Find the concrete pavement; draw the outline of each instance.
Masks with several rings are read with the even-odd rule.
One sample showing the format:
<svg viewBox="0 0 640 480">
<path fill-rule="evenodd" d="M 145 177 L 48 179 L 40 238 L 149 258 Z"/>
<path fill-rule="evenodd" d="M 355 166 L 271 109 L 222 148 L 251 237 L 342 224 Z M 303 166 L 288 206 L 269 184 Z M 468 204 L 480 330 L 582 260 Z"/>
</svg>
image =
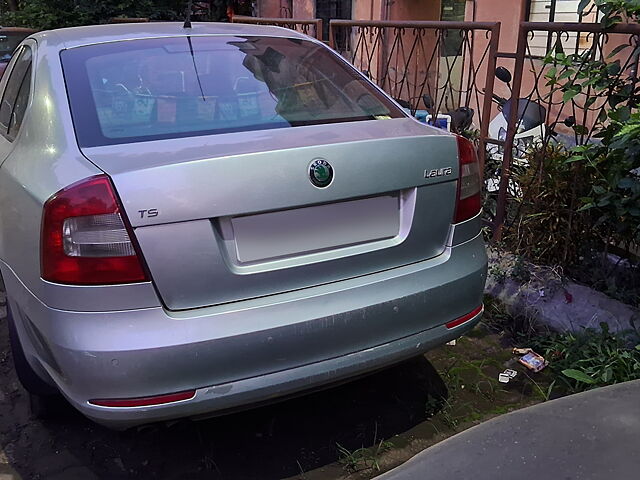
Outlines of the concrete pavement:
<svg viewBox="0 0 640 480">
<path fill-rule="evenodd" d="M 411 479 L 442 480 L 470 479 L 479 480 L 517 480 L 538 478 L 553 480 L 623 480 L 640 478 L 640 380 L 602 388 L 554 400 L 498 417 L 454 436 L 420 453 L 404 464 L 378 478 L 382 480 L 407 480 Z"/>
</svg>

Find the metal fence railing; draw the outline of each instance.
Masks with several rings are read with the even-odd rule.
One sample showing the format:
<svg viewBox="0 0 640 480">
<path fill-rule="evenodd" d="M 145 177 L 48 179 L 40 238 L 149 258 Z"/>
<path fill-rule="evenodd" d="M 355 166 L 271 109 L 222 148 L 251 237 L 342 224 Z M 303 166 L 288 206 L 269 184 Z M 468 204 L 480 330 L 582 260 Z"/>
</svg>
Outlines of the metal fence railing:
<svg viewBox="0 0 640 480">
<path fill-rule="evenodd" d="M 234 23 L 241 23 L 263 25 L 273 25 L 291 29 L 316 38 L 322 41 L 322 26 L 323 22 L 322 19 L 304 19 L 282 18 L 267 18 L 243 16 L 233 16 L 232 21 Z"/>
<path fill-rule="evenodd" d="M 522 151 L 527 145 L 519 145 L 527 116 L 533 110 L 541 114 L 541 126 L 537 149 L 542 155 L 526 155 L 525 168 L 539 169 L 550 142 L 568 148 L 596 141 L 594 134 L 608 122 L 607 113 L 612 104 L 615 84 L 622 79 L 630 79 L 634 85 L 638 75 L 638 61 L 640 54 L 640 24 L 621 24 L 605 29 L 598 23 L 543 23 L 521 22 L 519 29 L 518 43 L 515 55 L 504 55 L 498 62 L 510 62 L 513 67 L 513 81 L 511 86 L 510 103 L 519 107 L 505 110 L 506 130 L 503 138 L 489 138 L 487 142 L 500 148 L 500 174 L 493 225 L 494 239 L 500 239 L 504 228 L 517 221 L 517 215 L 509 215 L 509 203 L 516 204 L 529 195 L 527 185 L 515 185 L 512 175 L 513 169 L 523 165 Z M 599 60 L 612 64 L 611 89 L 595 88 L 585 75 L 589 64 Z M 545 51 L 539 52 L 540 38 L 544 38 Z"/>
<path fill-rule="evenodd" d="M 473 120 L 472 128 L 463 133 L 478 140 L 480 152 L 484 155 L 490 117 L 484 113 L 490 112 L 500 28 L 500 23 L 428 21 L 372 21 L 330 20 L 330 45 L 378 85 L 403 104 L 414 114 L 420 110 L 426 111 L 434 124 L 437 120 L 437 115 L 461 108 L 472 110 Z"/>
</svg>

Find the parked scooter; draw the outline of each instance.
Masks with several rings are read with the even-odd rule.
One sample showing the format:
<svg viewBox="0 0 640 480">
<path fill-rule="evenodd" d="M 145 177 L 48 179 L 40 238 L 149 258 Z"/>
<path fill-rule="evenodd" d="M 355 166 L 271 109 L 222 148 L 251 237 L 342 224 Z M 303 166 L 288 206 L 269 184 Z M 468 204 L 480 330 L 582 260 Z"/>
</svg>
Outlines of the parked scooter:
<svg viewBox="0 0 640 480">
<path fill-rule="evenodd" d="M 546 108 L 536 102 L 526 98 L 520 98 L 517 102 L 517 117 L 518 121 L 513 143 L 513 165 L 524 167 L 528 166 L 528 161 L 525 154 L 534 147 L 543 143 L 548 132 L 545 125 L 546 113 Z M 492 94 L 493 101 L 497 104 L 500 111 L 492 120 L 489 125 L 489 137 L 502 141 L 506 141 L 508 122 L 513 106 L 512 100 Z M 490 162 L 496 166 L 496 170 L 487 174 L 486 187 L 488 192 L 494 192 L 499 189 L 501 170 L 501 165 L 503 160 L 504 148 L 498 145 L 487 144 L 487 156 Z M 507 84 L 511 92 L 511 73 L 505 67 L 498 67 L 495 72 L 496 78 Z M 510 180 L 510 190 L 513 195 L 519 195 L 520 187 Z"/>
</svg>

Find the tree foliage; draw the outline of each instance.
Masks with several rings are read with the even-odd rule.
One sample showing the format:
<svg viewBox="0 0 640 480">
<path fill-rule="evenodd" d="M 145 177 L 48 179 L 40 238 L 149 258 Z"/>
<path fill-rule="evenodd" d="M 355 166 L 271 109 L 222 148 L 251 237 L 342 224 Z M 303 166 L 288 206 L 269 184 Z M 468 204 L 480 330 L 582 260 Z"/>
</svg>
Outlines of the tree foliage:
<svg viewBox="0 0 640 480">
<path fill-rule="evenodd" d="M 578 9 L 579 13 L 584 13 L 590 11 L 594 5 L 601 17 L 603 25 L 607 27 L 623 22 L 637 22 L 640 17 L 640 0 L 581 0 Z"/>
<path fill-rule="evenodd" d="M 173 20 L 182 19 L 186 6 L 186 1 L 174 0 L 103 0 L 99 1 L 91 0 L 20 0 L 17 11 L 4 11 L 0 18 L 2 25 L 29 27 L 41 30 L 73 26 L 104 23 L 115 17 L 132 17 L 136 18 L 145 17 L 154 20 Z"/>
<path fill-rule="evenodd" d="M 579 211 L 589 212 L 594 218 L 594 231 L 609 242 L 640 245 L 640 115 L 637 110 L 640 103 L 640 90 L 634 74 L 636 67 L 624 70 L 618 57 L 626 49 L 634 48 L 630 55 L 637 63 L 640 52 L 640 47 L 625 44 L 619 46 L 606 58 L 594 58 L 589 51 L 580 54 L 562 55 L 563 70 L 569 73 L 564 80 L 553 78 L 565 93 L 565 101 L 571 101 L 571 95 L 591 89 L 592 95 L 606 97 L 606 108 L 601 111 L 596 123 L 597 132 L 595 136 L 598 140 L 574 148 L 568 162 L 580 164 L 581 173 L 589 178 L 590 190 L 580 198 Z M 637 21 L 640 13 L 640 0 L 595 0 L 595 4 L 602 16 L 603 23 L 609 27 L 622 22 Z M 552 60 L 554 64 L 558 63 L 558 53 Z M 579 7 L 584 8 L 587 2 L 583 1 Z"/>
</svg>

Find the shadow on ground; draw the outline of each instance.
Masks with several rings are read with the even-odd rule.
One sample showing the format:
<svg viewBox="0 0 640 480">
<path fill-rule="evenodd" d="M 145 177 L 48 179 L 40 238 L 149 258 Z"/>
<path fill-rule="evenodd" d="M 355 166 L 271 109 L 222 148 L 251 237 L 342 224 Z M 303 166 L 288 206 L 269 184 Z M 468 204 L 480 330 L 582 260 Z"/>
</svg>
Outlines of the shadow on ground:
<svg viewBox="0 0 640 480">
<path fill-rule="evenodd" d="M 30 418 L 27 397 L 15 378 L 8 346 L 5 320 L 0 320 L 0 447 L 0 467 L 10 465 L 23 478 L 71 479 L 76 478 L 130 478 L 134 477 L 172 479 L 185 478 L 274 479 L 286 478 L 335 462 L 338 457 L 336 444 L 354 449 L 390 438 L 426 420 L 425 407 L 428 396 L 446 396 L 446 386 L 433 367 L 423 356 L 345 385 L 283 402 L 223 417 L 196 422 L 183 422 L 168 426 L 153 426 L 140 431 L 112 432 L 96 425 L 69 408 L 64 418 L 56 421 L 39 422 Z"/>
</svg>

